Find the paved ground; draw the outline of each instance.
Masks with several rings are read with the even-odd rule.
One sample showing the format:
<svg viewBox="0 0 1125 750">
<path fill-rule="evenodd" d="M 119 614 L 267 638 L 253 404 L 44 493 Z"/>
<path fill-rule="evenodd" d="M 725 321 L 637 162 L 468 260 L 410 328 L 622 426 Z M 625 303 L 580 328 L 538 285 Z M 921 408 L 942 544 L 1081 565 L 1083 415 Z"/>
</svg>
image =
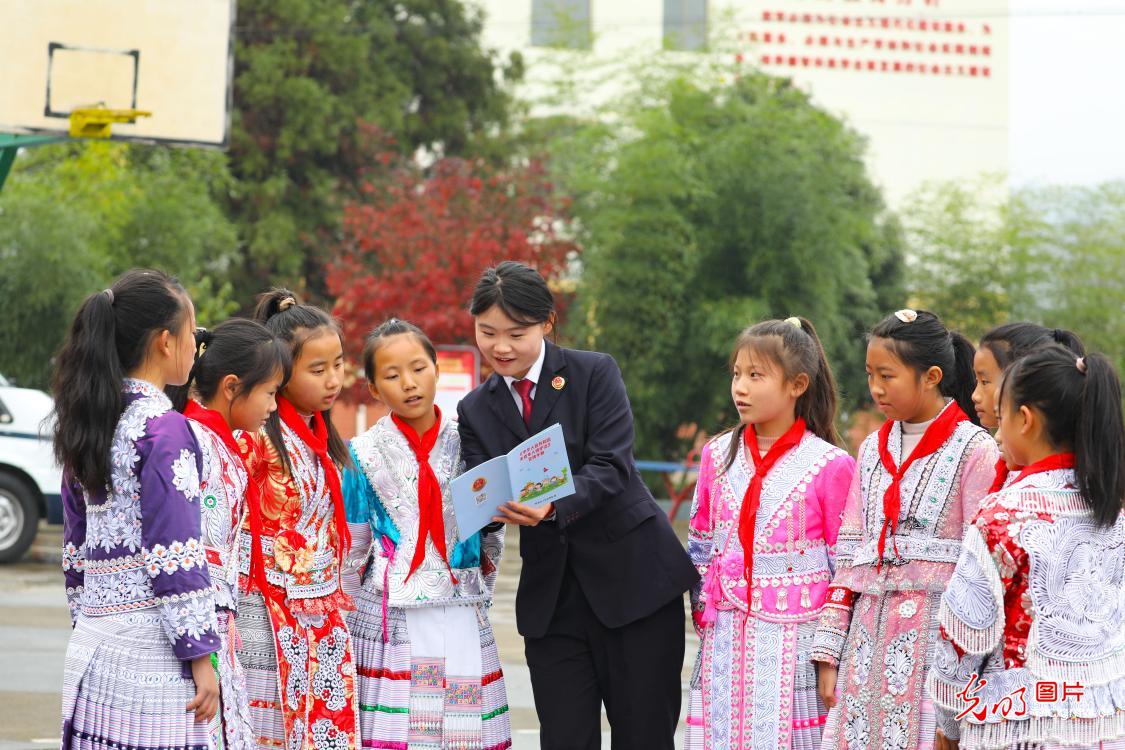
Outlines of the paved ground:
<svg viewBox="0 0 1125 750">
<path fill-rule="evenodd" d="M 23 563 L 0 566 L 0 750 L 31 750 L 59 745 L 59 708 L 64 656 L 70 629 L 58 552 L 61 548 L 61 527 L 42 525 L 36 544 Z M 494 605 L 491 612 L 503 662 L 510 703 L 515 750 L 531 750 L 538 747 L 538 728 L 527 670 L 523 661 L 523 644 L 515 628 L 514 599 L 519 570 L 518 541 L 513 535 L 507 543 L 511 553 L 504 556 Z M 689 623 L 685 623 L 688 641 L 683 675 L 686 707 L 686 685 L 698 643 Z M 604 747 L 609 747 L 609 728 L 604 722 Z M 676 524 L 682 536 L 685 530 L 683 522 Z"/>
</svg>

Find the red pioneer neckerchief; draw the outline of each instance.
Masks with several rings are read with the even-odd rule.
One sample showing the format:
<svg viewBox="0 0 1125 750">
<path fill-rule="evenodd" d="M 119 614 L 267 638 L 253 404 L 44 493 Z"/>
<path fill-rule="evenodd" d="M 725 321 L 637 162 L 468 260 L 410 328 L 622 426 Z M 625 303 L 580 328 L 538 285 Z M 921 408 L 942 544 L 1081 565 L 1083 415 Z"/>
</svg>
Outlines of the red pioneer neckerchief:
<svg viewBox="0 0 1125 750">
<path fill-rule="evenodd" d="M 940 448 L 953 433 L 960 422 L 969 420 L 956 402 L 951 402 L 924 432 L 921 439 L 909 456 L 897 468 L 888 448 L 889 435 L 894 424 L 894 420 L 889 420 L 879 429 L 878 446 L 880 459 L 884 468 L 890 475 L 892 480 L 883 497 L 884 521 L 878 541 L 878 557 L 877 570 L 881 568 L 884 556 L 886 538 L 889 532 L 893 535 L 901 508 L 901 481 L 906 472 L 914 462 L 931 454 Z"/>
<path fill-rule="evenodd" d="M 1075 467 L 1075 454 L 1072 452 L 1065 452 L 1048 456 L 1023 468 L 1017 476 L 1013 483 L 1021 480 L 1033 474 L 1059 469 L 1070 469 Z"/>
<path fill-rule="evenodd" d="M 340 543 L 338 558 L 341 564 L 345 554 L 351 543 L 350 533 L 348 529 L 340 477 L 336 466 L 328 452 L 328 430 L 322 412 L 314 412 L 312 429 L 305 421 L 290 402 L 282 396 L 277 396 L 277 410 L 280 418 L 316 455 L 324 471 L 334 508 L 335 522 Z M 283 450 L 283 446 L 278 446 L 278 450 Z"/>
<path fill-rule="evenodd" d="M 1002 489 L 1010 473 L 1006 460 L 1000 457 L 995 466 L 995 471 L 994 480 L 989 489 L 989 494 L 997 492 Z"/>
<path fill-rule="evenodd" d="M 448 560 L 445 536 L 441 485 L 430 464 L 430 454 L 436 443 L 441 430 L 441 411 L 435 404 L 434 409 L 436 418 L 433 426 L 422 435 L 397 415 L 392 413 L 392 419 L 409 444 L 418 464 L 417 494 L 418 498 L 420 527 L 413 556 L 407 576 L 407 580 L 424 560 L 427 537 L 432 540 L 448 570 L 453 584 L 457 583 Z"/>
<path fill-rule="evenodd" d="M 799 416 L 794 423 L 770 448 L 763 458 L 760 453 L 756 432 L 753 425 L 747 425 L 743 432 L 744 443 L 753 461 L 754 471 L 744 495 L 740 513 L 738 535 L 743 548 L 745 571 L 745 577 L 748 582 L 752 579 L 753 549 L 757 514 L 761 500 L 761 494 L 764 480 L 773 466 L 792 448 L 799 444 L 806 430 L 806 422 Z"/>
<path fill-rule="evenodd" d="M 228 449 L 246 468 L 248 477 L 246 495 L 246 505 L 252 540 L 251 545 L 250 580 L 256 583 L 263 596 L 270 597 L 270 591 L 267 585 L 261 547 L 261 506 L 260 489 L 244 459 L 238 443 L 234 437 L 231 427 L 218 411 L 206 408 L 193 400 L 189 400 L 184 412 L 185 416 L 203 425 L 216 435 Z"/>
</svg>

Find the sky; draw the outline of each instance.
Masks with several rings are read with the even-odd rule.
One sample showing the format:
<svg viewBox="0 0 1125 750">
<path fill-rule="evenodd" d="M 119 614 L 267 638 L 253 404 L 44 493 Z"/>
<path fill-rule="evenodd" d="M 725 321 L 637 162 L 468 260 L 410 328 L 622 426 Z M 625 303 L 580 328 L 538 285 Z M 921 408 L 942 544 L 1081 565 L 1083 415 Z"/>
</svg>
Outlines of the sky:
<svg viewBox="0 0 1125 750">
<path fill-rule="evenodd" d="M 1011 31 L 1009 170 L 1012 184 L 1043 183 L 1091 184 L 1125 177 L 1125 0 L 1010 0 Z"/>
</svg>

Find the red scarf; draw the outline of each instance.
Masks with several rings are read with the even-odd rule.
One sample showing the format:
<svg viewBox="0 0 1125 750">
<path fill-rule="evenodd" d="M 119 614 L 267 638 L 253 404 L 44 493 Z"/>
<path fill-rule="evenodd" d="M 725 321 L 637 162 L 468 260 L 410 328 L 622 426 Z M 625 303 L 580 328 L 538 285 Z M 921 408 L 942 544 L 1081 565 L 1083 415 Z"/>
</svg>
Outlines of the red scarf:
<svg viewBox="0 0 1125 750">
<path fill-rule="evenodd" d="M 743 498 L 740 514 L 738 535 L 743 548 L 746 581 L 751 581 L 756 520 L 759 507 L 764 480 L 774 465 L 792 448 L 799 444 L 806 430 L 806 422 L 799 416 L 794 423 L 770 448 L 763 458 L 760 453 L 756 433 L 753 425 L 748 425 L 743 432 L 743 441 L 753 461 L 755 470 Z"/>
<path fill-rule="evenodd" d="M 994 480 L 988 491 L 990 495 L 1002 489 L 1010 473 L 1006 460 L 1003 458 L 999 458 L 995 466 L 995 475 Z"/>
<path fill-rule="evenodd" d="M 884 495 L 883 502 L 884 521 L 878 541 L 878 557 L 877 570 L 881 570 L 885 549 L 885 542 L 889 531 L 893 535 L 901 508 L 901 481 L 906 472 L 915 461 L 927 457 L 939 449 L 955 431 L 959 423 L 969 419 L 956 402 L 951 402 L 925 431 L 920 441 L 905 461 L 897 469 L 888 447 L 889 436 L 895 421 L 889 420 L 880 428 L 878 440 L 879 457 L 884 468 L 890 475 L 892 480 Z M 895 554 L 899 554 L 895 546 Z"/>
<path fill-rule="evenodd" d="M 228 423 L 218 411 L 206 408 L 193 400 L 189 400 L 183 414 L 207 428 L 218 437 L 231 453 L 241 461 L 248 474 L 246 494 L 246 503 L 252 539 L 251 547 L 250 578 L 258 587 L 263 596 L 270 597 L 271 592 L 266 579 L 261 547 L 261 504 L 260 489 L 254 477 L 250 476 L 250 468 L 246 464 L 239 446 Z"/>
<path fill-rule="evenodd" d="M 1075 455 L 1072 451 L 1063 453 L 1053 454 L 1023 468 L 1017 476 L 1013 483 L 1021 480 L 1033 474 L 1059 469 L 1071 469 L 1075 467 Z"/>
<path fill-rule="evenodd" d="M 285 397 L 277 396 L 277 412 L 282 422 L 292 430 L 316 455 L 324 471 L 334 508 L 335 521 L 340 544 L 338 552 L 338 561 L 342 564 L 344 556 L 351 543 L 350 533 L 348 529 L 339 472 L 328 451 L 328 428 L 321 412 L 314 412 L 312 430 L 294 407 Z M 277 446 L 278 450 L 283 450 L 284 446 Z"/>
<path fill-rule="evenodd" d="M 427 537 L 431 539 L 446 565 L 453 583 L 458 583 L 448 562 L 443 515 L 443 496 L 439 481 L 434 472 L 429 459 L 441 431 L 441 411 L 435 404 L 434 409 L 436 419 L 432 427 L 420 436 L 415 429 L 395 414 L 391 414 L 392 419 L 410 446 L 418 463 L 418 473 L 417 490 L 420 526 L 413 556 L 406 581 L 424 560 Z"/>
</svg>

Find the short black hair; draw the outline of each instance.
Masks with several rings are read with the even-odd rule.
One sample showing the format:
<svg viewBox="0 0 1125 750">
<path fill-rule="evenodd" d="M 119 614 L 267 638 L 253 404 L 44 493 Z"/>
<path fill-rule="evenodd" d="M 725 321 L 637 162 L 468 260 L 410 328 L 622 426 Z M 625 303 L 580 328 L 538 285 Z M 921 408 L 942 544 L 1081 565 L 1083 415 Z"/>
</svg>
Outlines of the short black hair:
<svg viewBox="0 0 1125 750">
<path fill-rule="evenodd" d="M 555 312 L 555 301 L 546 281 L 538 271 L 525 264 L 509 260 L 487 269 L 482 273 L 474 290 L 470 306 L 470 315 L 478 316 L 494 306 L 498 306 L 509 318 L 522 325 L 536 325 L 550 321 Z"/>
</svg>

